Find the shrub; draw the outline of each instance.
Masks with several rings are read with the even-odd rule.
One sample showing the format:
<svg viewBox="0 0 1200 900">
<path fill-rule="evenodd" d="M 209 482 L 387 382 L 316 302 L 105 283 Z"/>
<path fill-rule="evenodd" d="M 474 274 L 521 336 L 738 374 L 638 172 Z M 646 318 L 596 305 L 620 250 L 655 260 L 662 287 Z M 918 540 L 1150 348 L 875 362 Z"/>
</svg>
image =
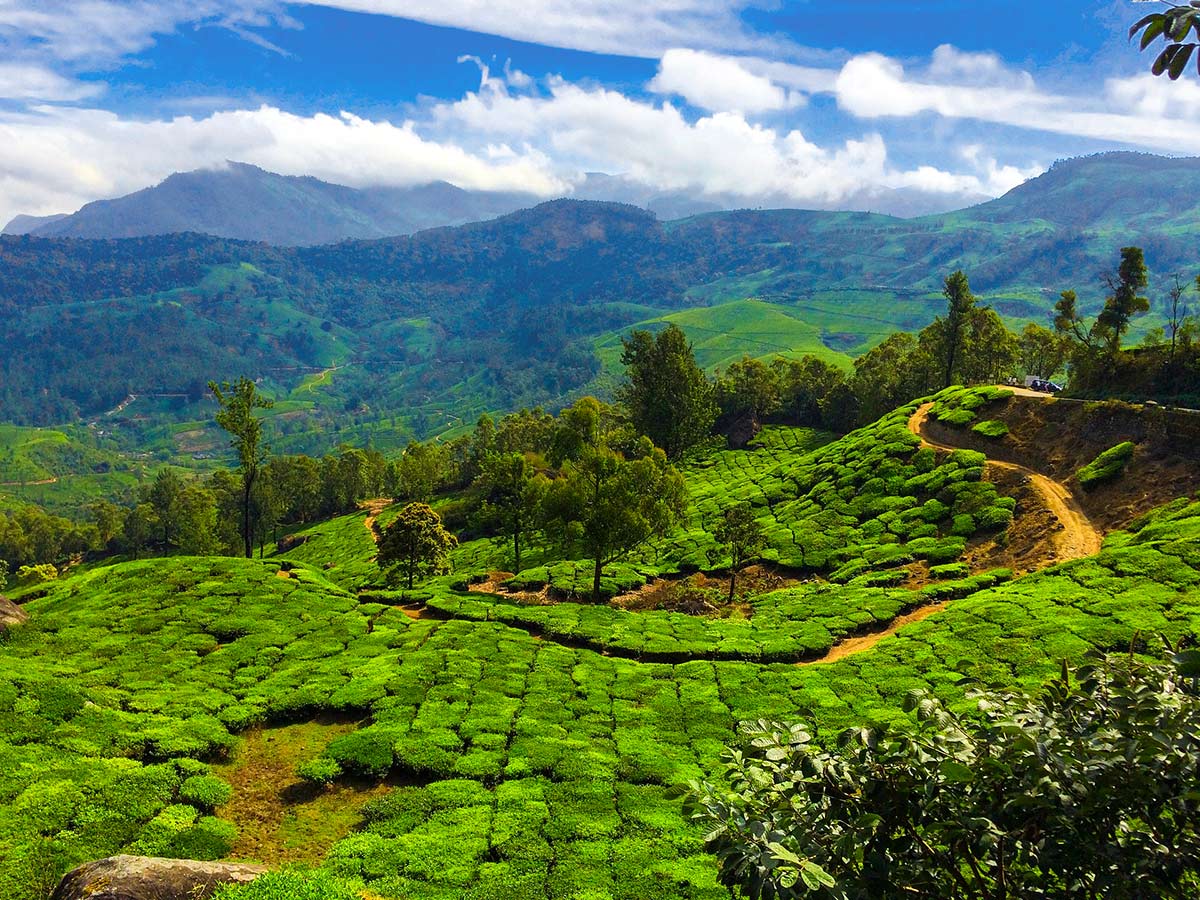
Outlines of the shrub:
<svg viewBox="0 0 1200 900">
<path fill-rule="evenodd" d="M 342 774 L 342 769 L 337 761 L 327 757 L 321 756 L 297 765 L 297 775 L 301 778 L 314 784 L 327 785 L 338 779 Z"/>
<path fill-rule="evenodd" d="M 393 761 L 392 738 L 382 731 L 367 729 L 348 734 L 335 739 L 330 745 L 327 751 L 328 756 L 346 772 L 350 774 L 377 777 L 385 775 L 391 768 Z"/>
<path fill-rule="evenodd" d="M 1089 489 L 1114 479 L 1122 473 L 1134 454 L 1135 446 L 1132 442 L 1123 442 L 1103 452 L 1094 460 L 1076 472 L 1076 477 L 1084 489 Z"/>
<path fill-rule="evenodd" d="M 23 565 L 17 570 L 16 577 L 17 583 L 21 585 L 31 585 L 56 580 L 58 576 L 58 571 L 54 565 L 48 563 L 37 565 Z"/>
<path fill-rule="evenodd" d="M 228 802 L 232 794 L 232 789 L 229 784 L 219 778 L 209 775 L 198 775 L 187 778 L 183 783 L 180 789 L 180 796 L 183 801 L 198 808 L 211 810 Z"/>
<path fill-rule="evenodd" d="M 286 870 L 267 873 L 246 885 L 224 885 L 218 888 L 213 896 L 213 900 L 360 900 L 360 895 L 351 884 L 326 872 L 318 871 Z"/>
<path fill-rule="evenodd" d="M 962 578 L 969 575 L 969 566 L 965 563 L 958 562 L 934 566 L 930 567 L 930 574 L 933 578 L 940 579 L 947 579 Z"/>
<path fill-rule="evenodd" d="M 973 426 L 972 431 L 988 438 L 997 439 L 1001 438 L 1009 434 L 1009 429 L 1006 423 L 998 420 L 989 420 L 979 423 Z"/>
</svg>

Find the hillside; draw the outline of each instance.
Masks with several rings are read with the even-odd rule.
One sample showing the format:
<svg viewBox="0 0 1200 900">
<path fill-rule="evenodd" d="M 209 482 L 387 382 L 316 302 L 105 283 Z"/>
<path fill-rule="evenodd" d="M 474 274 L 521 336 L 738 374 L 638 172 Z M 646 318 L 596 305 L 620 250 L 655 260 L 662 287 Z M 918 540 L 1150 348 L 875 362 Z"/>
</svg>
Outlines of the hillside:
<svg viewBox="0 0 1200 900">
<path fill-rule="evenodd" d="M 10 761 L 0 787 L 0 894 L 12 900 L 42 900 L 61 873 L 80 862 L 117 852 L 315 864 L 373 897 L 401 900 L 729 900 L 700 828 L 684 819 L 674 788 L 714 772 L 739 723 L 766 718 L 809 722 L 820 733 L 907 718 L 899 708 L 911 690 L 926 687 L 953 704 L 964 699 L 963 670 L 993 688 L 1036 687 L 1091 649 L 1127 651 L 1157 632 L 1176 639 L 1200 629 L 1200 505 L 1186 495 L 1149 510 L 1131 480 L 1116 480 L 1133 518 L 1109 524 L 1102 549 L 1085 557 L 1073 549 L 1029 574 L 986 571 L 972 554 L 1039 511 L 1013 499 L 982 452 L 927 448 L 910 429 L 919 410 L 933 408 L 942 419 L 1059 416 L 1060 404 L 1028 405 L 1000 390 L 946 391 L 838 440 L 803 429 L 770 427 L 751 449 L 704 454 L 685 467 L 690 507 L 682 525 L 657 551 L 614 571 L 610 604 L 570 602 L 570 561 L 546 548 L 520 581 L 467 585 L 504 559 L 491 539 L 466 540 L 456 553 L 454 574 L 429 580 L 412 596 L 381 589 L 366 512 L 318 524 L 296 550 L 263 560 L 172 558 L 97 566 L 16 596 L 31 620 L 0 640 L 0 757 Z M 699 614 L 632 603 L 647 575 L 687 589 L 692 567 L 720 575 L 704 537 L 731 497 L 750 502 L 769 533 L 777 580 L 752 582 L 742 606 Z M 521 595 L 541 577 L 555 585 L 532 604 Z M 1137 436 L 1115 424 L 1097 442 Z"/>
<path fill-rule="evenodd" d="M 247 164 L 232 162 L 221 168 L 174 174 L 157 185 L 120 198 L 91 202 L 73 214 L 39 218 L 20 215 L 4 229 L 6 234 L 30 234 L 41 237 L 122 238 L 189 232 L 287 246 L 320 244 L 355 238 L 375 238 L 412 233 L 424 229 L 490 218 L 536 202 L 531 195 L 466 191 L 443 181 L 407 188 L 356 189 L 307 177 L 281 176 Z"/>
<path fill-rule="evenodd" d="M 26 424 L 64 423 L 95 416 L 136 395 L 126 416 L 149 427 L 207 421 L 209 410 L 196 404 L 208 379 L 251 374 L 286 401 L 277 446 L 324 450 L 335 422 L 343 437 L 392 446 L 410 436 L 440 433 L 483 412 L 539 404 L 556 405 L 589 390 L 604 390 L 617 336 L 634 324 L 677 319 L 714 365 L 748 354 L 815 352 L 846 362 L 897 330 L 918 330 L 941 309 L 940 279 L 958 266 L 969 272 L 973 287 L 1015 326 L 1031 320 L 1046 323 L 1059 290 L 1077 288 L 1084 309 L 1095 309 L 1104 294 L 1099 274 L 1114 266 L 1120 246 L 1142 245 L 1153 275 L 1151 313 L 1137 320 L 1138 331 L 1162 324 L 1163 276 L 1192 267 L 1198 218 L 1182 197 L 1198 195 L 1200 161 L 1113 154 L 1065 162 L 1002 199 L 955 214 L 907 220 L 872 214 L 778 210 L 719 212 L 665 223 L 634 206 L 559 200 L 485 222 L 383 240 L 291 249 L 187 235 L 99 241 L 7 237 L 0 240 L 0 419 Z M 173 404 L 139 398 L 183 395 Z"/>
</svg>

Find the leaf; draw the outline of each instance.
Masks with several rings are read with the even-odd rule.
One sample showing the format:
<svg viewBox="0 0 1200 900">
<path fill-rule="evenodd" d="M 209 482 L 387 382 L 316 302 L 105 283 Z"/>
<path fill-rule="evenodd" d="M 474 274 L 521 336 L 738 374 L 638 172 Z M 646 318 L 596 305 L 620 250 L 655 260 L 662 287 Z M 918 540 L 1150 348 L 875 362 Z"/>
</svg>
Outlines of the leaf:
<svg viewBox="0 0 1200 900">
<path fill-rule="evenodd" d="M 1189 678 L 1200 677 L 1200 650 L 1194 649 L 1190 649 L 1174 654 L 1172 660 L 1176 666 L 1181 677 Z"/>
<path fill-rule="evenodd" d="M 1136 33 L 1149 24 L 1158 20 L 1163 20 L 1166 18 L 1160 13 L 1155 13 L 1146 16 L 1129 28 L 1129 37 L 1132 38 Z"/>
<path fill-rule="evenodd" d="M 1168 71 L 1168 75 L 1171 80 L 1178 80 L 1195 50 L 1197 45 L 1193 44 L 1186 44 L 1180 46 L 1171 61 Z"/>
<path fill-rule="evenodd" d="M 939 771 L 946 780 L 953 783 L 970 783 L 974 778 L 974 773 L 972 769 L 966 765 L 955 760 L 944 760 L 939 766 Z"/>
<path fill-rule="evenodd" d="M 808 859 L 801 863 L 801 872 L 806 884 L 811 890 L 815 890 L 819 887 L 831 888 L 837 885 L 836 879 L 817 864 Z"/>
<path fill-rule="evenodd" d="M 1140 50 L 1144 50 L 1157 38 L 1162 35 L 1165 27 L 1165 20 L 1161 19 L 1151 22 L 1143 34 L 1140 43 Z M 1135 33 L 1136 29 L 1131 32 L 1131 37 Z"/>
</svg>

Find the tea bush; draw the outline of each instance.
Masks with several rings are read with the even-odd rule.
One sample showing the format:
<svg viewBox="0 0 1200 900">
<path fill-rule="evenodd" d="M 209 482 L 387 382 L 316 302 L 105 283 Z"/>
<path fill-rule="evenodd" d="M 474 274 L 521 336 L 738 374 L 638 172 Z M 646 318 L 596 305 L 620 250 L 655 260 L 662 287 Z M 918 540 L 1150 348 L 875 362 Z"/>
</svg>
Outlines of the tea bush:
<svg viewBox="0 0 1200 900">
<path fill-rule="evenodd" d="M 1103 452 L 1090 463 L 1077 471 L 1076 476 L 1083 489 L 1089 489 L 1112 480 L 1121 475 L 1133 456 L 1136 446 L 1130 442 L 1123 442 Z"/>
</svg>

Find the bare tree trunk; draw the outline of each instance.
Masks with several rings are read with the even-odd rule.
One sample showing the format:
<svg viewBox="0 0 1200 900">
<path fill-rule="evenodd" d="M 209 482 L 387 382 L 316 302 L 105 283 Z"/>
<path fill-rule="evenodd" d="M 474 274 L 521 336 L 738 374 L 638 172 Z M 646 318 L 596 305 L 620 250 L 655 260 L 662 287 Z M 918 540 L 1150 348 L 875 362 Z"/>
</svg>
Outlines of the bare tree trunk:
<svg viewBox="0 0 1200 900">
<path fill-rule="evenodd" d="M 595 561 L 594 572 L 592 595 L 592 599 L 594 603 L 599 603 L 601 592 L 602 561 L 598 556 Z"/>
</svg>

